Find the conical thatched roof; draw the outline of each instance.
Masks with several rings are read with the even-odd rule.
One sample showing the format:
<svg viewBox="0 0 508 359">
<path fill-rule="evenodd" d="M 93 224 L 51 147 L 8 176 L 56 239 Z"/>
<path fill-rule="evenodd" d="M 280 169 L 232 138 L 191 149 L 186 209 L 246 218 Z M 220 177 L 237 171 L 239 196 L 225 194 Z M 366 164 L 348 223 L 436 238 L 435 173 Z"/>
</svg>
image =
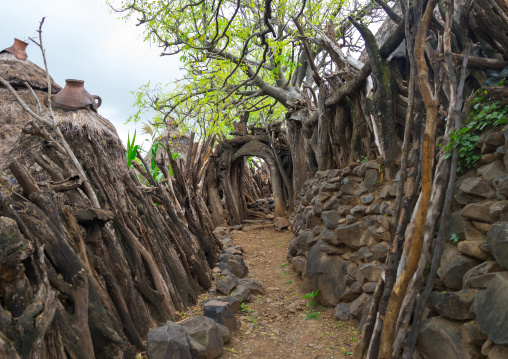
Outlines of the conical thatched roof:
<svg viewBox="0 0 508 359">
<path fill-rule="evenodd" d="M 19 60 L 13 55 L 7 52 L 0 53 L 0 76 L 9 82 L 14 88 L 25 88 L 24 82 L 28 82 L 34 89 L 45 91 L 48 89 L 46 75 L 44 70 L 30 61 L 28 60 Z M 54 94 L 61 90 L 61 86 L 57 85 L 51 78 L 52 84 L 52 93 Z"/>
</svg>

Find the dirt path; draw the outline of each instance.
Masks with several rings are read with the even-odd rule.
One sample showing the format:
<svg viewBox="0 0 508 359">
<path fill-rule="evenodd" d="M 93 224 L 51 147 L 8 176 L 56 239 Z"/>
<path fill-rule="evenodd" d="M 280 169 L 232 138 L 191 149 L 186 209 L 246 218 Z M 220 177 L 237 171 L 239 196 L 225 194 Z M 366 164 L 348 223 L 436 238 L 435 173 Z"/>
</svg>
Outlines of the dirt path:
<svg viewBox="0 0 508 359">
<path fill-rule="evenodd" d="M 249 268 L 249 277 L 261 282 L 267 292 L 265 296 L 256 296 L 247 305 L 246 311 L 250 314 L 240 313 L 236 315 L 241 328 L 233 335 L 233 339 L 225 346 L 224 359 L 231 358 L 351 358 L 359 335 L 357 321 L 339 322 L 333 318 L 333 308 L 319 307 L 315 309 L 306 305 L 312 300 L 302 297 L 305 293 L 299 290 L 302 281 L 296 274 L 286 260 L 286 252 L 293 235 L 289 230 L 279 232 L 272 228 L 254 229 L 245 226 L 243 231 L 234 231 L 231 235 L 235 244 L 244 247 L 244 259 Z"/>
</svg>

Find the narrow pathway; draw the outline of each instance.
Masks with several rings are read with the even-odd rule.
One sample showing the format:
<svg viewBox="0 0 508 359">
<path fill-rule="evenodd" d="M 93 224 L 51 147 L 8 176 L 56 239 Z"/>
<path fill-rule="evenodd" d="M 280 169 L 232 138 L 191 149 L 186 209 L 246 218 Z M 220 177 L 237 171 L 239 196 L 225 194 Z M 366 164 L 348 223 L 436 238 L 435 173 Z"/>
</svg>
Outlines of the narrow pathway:
<svg viewBox="0 0 508 359">
<path fill-rule="evenodd" d="M 293 237 L 292 232 L 286 230 L 279 232 L 272 228 L 260 229 L 258 224 L 253 226 L 244 226 L 242 231 L 233 231 L 231 235 L 236 245 L 240 245 L 244 250 L 244 258 L 249 268 L 249 277 L 261 282 L 266 290 L 266 295 L 254 297 L 244 310 L 250 314 L 240 313 L 236 315 L 241 327 L 234 335 L 230 343 L 225 346 L 224 358 L 351 358 L 359 336 L 357 321 L 339 322 L 333 317 L 333 308 L 329 308 L 306 306 L 312 299 L 303 297 L 304 293 L 299 289 L 302 282 L 285 259 L 288 246 Z"/>
</svg>

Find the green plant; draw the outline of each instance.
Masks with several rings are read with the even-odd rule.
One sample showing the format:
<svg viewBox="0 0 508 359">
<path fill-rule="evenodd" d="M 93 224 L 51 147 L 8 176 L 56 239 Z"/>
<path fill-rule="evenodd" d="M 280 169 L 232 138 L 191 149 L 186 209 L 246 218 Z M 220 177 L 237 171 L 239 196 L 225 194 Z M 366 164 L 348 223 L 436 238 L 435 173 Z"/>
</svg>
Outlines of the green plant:
<svg viewBox="0 0 508 359">
<path fill-rule="evenodd" d="M 457 235 L 458 234 L 453 233 L 450 238 L 450 242 L 451 241 L 456 245 L 458 245 L 459 242 L 463 240 Z"/>
<path fill-rule="evenodd" d="M 316 298 L 319 293 L 319 289 L 315 291 L 313 291 L 302 296 L 304 298 L 310 298 L 311 300 L 307 305 L 307 307 L 311 307 L 315 309 L 317 306 Z"/>
<path fill-rule="evenodd" d="M 241 312 L 243 312 L 255 326 L 253 327 L 257 328 L 257 319 L 256 319 L 250 314 L 254 312 L 254 310 L 250 308 L 243 302 L 241 304 L 241 309 L 240 307 Z"/>
<path fill-rule="evenodd" d="M 450 142 L 445 148 L 446 152 L 445 159 L 452 155 L 454 148 L 458 148 L 458 172 L 463 172 L 475 166 L 475 165 L 481 157 L 480 151 L 476 146 L 479 138 L 479 134 L 488 126 L 494 127 L 508 123 L 508 106 L 503 106 L 498 102 L 488 103 L 488 90 L 483 90 L 483 92 L 478 92 L 473 100 L 473 110 L 469 115 L 466 125 L 460 129 L 452 131 L 450 135 Z"/>
<path fill-rule="evenodd" d="M 130 135 L 128 134 L 127 146 L 126 151 L 127 149 L 126 158 L 127 164 L 129 169 L 130 169 L 132 165 L 132 161 L 135 160 L 136 156 L 137 156 L 137 152 L 140 148 L 139 145 L 135 145 L 136 131 L 135 132 L 132 141 L 130 141 Z"/>
<path fill-rule="evenodd" d="M 360 155 L 360 161 L 363 163 L 370 161 L 369 160 L 366 156 Z"/>
<path fill-rule="evenodd" d="M 319 319 L 319 313 L 314 311 L 310 313 L 309 313 L 307 317 L 305 318 L 308 320 L 315 320 Z"/>
</svg>

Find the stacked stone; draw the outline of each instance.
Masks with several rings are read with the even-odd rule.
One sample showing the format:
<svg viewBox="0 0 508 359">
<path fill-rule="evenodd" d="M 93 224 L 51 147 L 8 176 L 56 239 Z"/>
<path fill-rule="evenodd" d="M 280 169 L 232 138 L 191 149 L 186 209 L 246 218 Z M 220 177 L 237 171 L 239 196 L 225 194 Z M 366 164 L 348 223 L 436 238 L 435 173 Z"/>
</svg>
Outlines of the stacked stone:
<svg viewBox="0 0 508 359">
<path fill-rule="evenodd" d="M 398 183 L 397 178 L 392 182 L 381 181 L 379 164 L 376 160 L 363 163 L 354 163 L 343 169 L 317 172 L 316 176 L 306 182 L 296 202 L 297 211 L 290 216 L 290 223 L 296 235 L 289 247 L 288 258 L 293 267 L 303 278 L 302 290 L 306 292 L 319 290 L 317 298 L 322 305 L 336 306 L 335 315 L 340 320 L 347 320 L 353 317 L 359 320 L 367 316 L 371 296 L 374 291 L 389 249 L 390 232 L 393 210 L 393 201 L 396 195 Z"/>
<path fill-rule="evenodd" d="M 477 145 L 481 150 L 482 156 L 480 166 L 462 175 L 456 182 L 453 195 L 452 213 L 447 228 L 435 287 L 428 304 L 429 319 L 424 321 L 417 343 L 417 350 L 425 358 L 435 358 L 437 353 L 446 358 L 486 358 L 493 359 L 508 358 L 508 165 L 508 130 L 504 128 L 495 128 L 484 133 L 480 138 Z M 452 237 L 461 241 L 456 245 L 450 240 Z"/>
</svg>

